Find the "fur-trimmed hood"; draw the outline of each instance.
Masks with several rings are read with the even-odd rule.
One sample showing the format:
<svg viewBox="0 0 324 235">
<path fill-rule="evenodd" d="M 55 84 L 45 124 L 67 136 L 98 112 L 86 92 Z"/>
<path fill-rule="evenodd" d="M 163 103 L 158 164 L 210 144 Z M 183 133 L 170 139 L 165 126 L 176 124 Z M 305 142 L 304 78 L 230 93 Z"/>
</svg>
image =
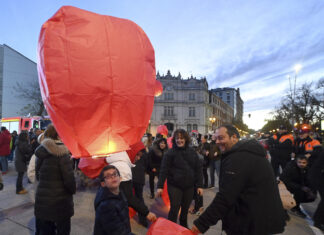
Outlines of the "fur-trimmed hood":
<svg viewBox="0 0 324 235">
<path fill-rule="evenodd" d="M 67 147 L 59 140 L 55 140 L 48 138 L 46 138 L 42 141 L 41 146 L 43 147 L 51 154 L 60 157 L 69 154 L 71 154 L 70 153 Z"/>
</svg>

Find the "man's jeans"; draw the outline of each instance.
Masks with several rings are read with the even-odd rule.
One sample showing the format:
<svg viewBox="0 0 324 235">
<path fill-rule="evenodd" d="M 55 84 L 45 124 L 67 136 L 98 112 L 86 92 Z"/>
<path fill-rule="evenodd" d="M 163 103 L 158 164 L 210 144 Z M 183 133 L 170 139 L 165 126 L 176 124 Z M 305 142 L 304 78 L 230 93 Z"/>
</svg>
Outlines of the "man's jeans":
<svg viewBox="0 0 324 235">
<path fill-rule="evenodd" d="M 216 171 L 217 176 L 219 176 L 220 170 L 220 162 L 222 161 L 218 160 L 211 160 L 210 162 L 210 166 L 209 171 L 210 169 L 211 186 L 215 186 L 215 169 Z"/>
<path fill-rule="evenodd" d="M 7 156 L 0 156 L 0 160 L 1 168 L 2 172 L 7 172 L 8 170 L 8 165 Z"/>
</svg>

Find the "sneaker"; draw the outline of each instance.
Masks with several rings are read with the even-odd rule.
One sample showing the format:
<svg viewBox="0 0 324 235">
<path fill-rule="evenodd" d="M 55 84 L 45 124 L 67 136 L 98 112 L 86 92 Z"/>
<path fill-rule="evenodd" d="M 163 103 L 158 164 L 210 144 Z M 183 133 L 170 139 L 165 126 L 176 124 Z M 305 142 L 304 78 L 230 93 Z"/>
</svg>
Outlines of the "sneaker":
<svg viewBox="0 0 324 235">
<path fill-rule="evenodd" d="M 293 214 L 302 218 L 306 218 L 308 216 L 306 214 L 302 212 L 300 208 L 292 208 L 291 211 Z"/>
<path fill-rule="evenodd" d="M 324 224 L 314 223 L 314 227 L 315 227 L 319 229 L 324 232 Z"/>
<path fill-rule="evenodd" d="M 23 189 L 18 192 L 15 193 L 17 194 L 25 194 L 29 192 L 25 189 Z"/>
<path fill-rule="evenodd" d="M 198 216 L 200 216 L 203 212 L 204 211 L 204 207 L 200 207 L 196 214 Z"/>
</svg>

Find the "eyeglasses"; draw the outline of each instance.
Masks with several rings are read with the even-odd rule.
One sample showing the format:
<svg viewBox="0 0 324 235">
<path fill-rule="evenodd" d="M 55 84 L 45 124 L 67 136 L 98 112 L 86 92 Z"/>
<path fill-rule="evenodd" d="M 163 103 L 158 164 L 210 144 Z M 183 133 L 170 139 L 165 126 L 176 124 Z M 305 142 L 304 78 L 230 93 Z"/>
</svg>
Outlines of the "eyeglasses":
<svg viewBox="0 0 324 235">
<path fill-rule="evenodd" d="M 119 176 L 119 175 L 116 171 L 115 173 L 108 175 L 105 176 L 104 179 L 112 179 Z"/>
</svg>

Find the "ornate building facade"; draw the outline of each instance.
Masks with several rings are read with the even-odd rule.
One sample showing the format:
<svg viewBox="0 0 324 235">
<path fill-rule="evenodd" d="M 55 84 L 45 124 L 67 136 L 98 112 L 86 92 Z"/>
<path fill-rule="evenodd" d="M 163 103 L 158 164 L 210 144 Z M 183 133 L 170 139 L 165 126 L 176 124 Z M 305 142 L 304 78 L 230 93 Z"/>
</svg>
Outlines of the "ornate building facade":
<svg viewBox="0 0 324 235">
<path fill-rule="evenodd" d="M 156 128 L 160 125 L 166 125 L 170 132 L 180 128 L 187 130 L 189 132 L 196 130 L 200 133 L 207 133 L 215 130 L 218 125 L 225 123 L 232 123 L 234 112 L 232 107 L 224 102 L 214 93 L 208 90 L 208 84 L 206 78 L 198 79 L 192 76 L 187 79 L 182 79 L 181 75 L 173 76 L 169 72 L 164 76 L 162 76 L 158 73 L 156 78 L 163 84 L 163 94 L 160 96 L 155 98 L 154 108 L 152 114 L 148 131 L 155 135 L 156 133 Z"/>
</svg>

